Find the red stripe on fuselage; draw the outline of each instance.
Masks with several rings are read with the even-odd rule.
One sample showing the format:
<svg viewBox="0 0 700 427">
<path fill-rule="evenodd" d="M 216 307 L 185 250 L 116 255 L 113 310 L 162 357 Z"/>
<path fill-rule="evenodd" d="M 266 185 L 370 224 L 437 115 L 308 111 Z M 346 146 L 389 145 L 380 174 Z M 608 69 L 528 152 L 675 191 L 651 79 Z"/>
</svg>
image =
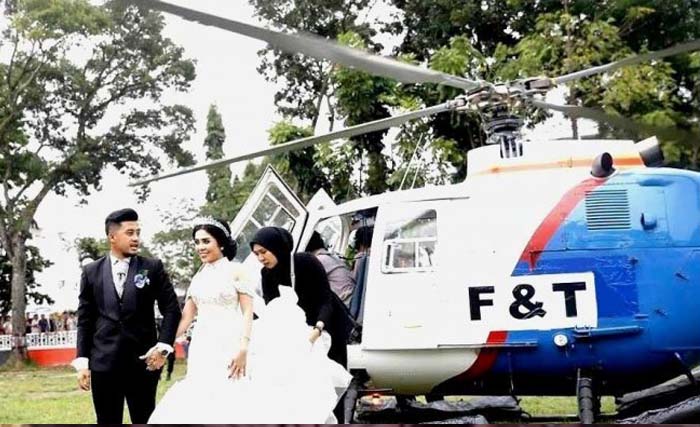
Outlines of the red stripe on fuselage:
<svg viewBox="0 0 700 427">
<path fill-rule="evenodd" d="M 463 389 L 463 382 L 470 381 L 479 378 L 491 370 L 497 359 L 499 349 L 496 345 L 505 343 L 508 335 L 508 331 L 494 331 L 489 333 L 487 340 L 484 347 L 480 349 L 475 361 L 463 372 L 441 383 L 433 388 L 433 392 L 440 393 L 452 393 Z"/>
<path fill-rule="evenodd" d="M 551 239 L 561 225 L 585 196 L 586 192 L 591 191 L 606 182 L 602 179 L 591 178 L 582 182 L 567 192 L 541 223 L 527 244 L 520 257 L 520 261 L 524 261 L 529 263 L 530 269 L 534 268 L 541 254 Z"/>
<path fill-rule="evenodd" d="M 497 358 L 499 349 L 497 348 L 492 348 L 486 347 L 481 349 L 473 365 L 458 377 L 461 380 L 468 380 L 477 378 L 487 373 L 493 366 Z M 506 343 L 508 332 L 506 331 L 493 331 L 489 333 L 486 344 L 490 345 Z"/>
</svg>

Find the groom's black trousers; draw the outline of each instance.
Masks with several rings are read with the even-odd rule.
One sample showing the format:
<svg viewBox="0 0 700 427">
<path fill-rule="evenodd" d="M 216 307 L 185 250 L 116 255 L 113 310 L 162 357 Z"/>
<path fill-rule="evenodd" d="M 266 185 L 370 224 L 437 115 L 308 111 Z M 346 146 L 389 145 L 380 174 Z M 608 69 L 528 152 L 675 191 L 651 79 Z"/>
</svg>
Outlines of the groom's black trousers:
<svg viewBox="0 0 700 427">
<path fill-rule="evenodd" d="M 155 397 L 160 371 L 147 371 L 145 363 L 141 362 L 141 364 L 108 372 L 91 372 L 92 395 L 98 424 L 122 424 L 125 398 L 128 406 L 132 424 L 146 424 L 155 407 Z"/>
</svg>

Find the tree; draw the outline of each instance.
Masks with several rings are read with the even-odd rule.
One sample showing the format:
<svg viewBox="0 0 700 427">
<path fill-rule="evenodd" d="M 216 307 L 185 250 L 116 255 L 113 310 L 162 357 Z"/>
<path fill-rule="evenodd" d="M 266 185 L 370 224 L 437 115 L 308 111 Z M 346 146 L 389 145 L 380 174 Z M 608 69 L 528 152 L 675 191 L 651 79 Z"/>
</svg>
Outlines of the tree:
<svg viewBox="0 0 700 427">
<path fill-rule="evenodd" d="M 393 106 L 392 102 L 395 98 L 397 82 L 393 80 L 381 77 L 376 77 L 364 72 L 342 67 L 337 67 L 332 76 L 339 113 L 344 117 L 346 126 L 351 126 L 390 116 L 389 108 Z M 353 138 L 355 150 L 362 163 L 362 155 L 367 153 L 367 178 L 361 190 L 369 194 L 382 193 L 388 189 L 387 182 L 389 174 L 386 157 L 382 152 L 384 148 L 383 138 L 389 130 L 384 130 L 361 135 Z M 357 49 L 366 49 L 367 45 L 359 34 L 352 32 L 347 32 L 340 35 L 339 42 Z"/>
<path fill-rule="evenodd" d="M 197 205 L 191 200 L 180 200 L 175 210 L 164 210 L 160 212 L 162 223 L 169 225 L 168 229 L 157 232 L 152 241 L 153 251 L 163 262 L 175 286 L 186 289 L 192 277 L 201 265 L 201 261 L 193 249 L 191 232 L 194 219 L 200 214 L 202 207 Z"/>
<path fill-rule="evenodd" d="M 179 203 L 175 211 L 161 211 L 161 216 L 164 224 L 169 224 L 169 229 L 156 233 L 153 240 L 154 248 L 170 273 L 173 281 L 179 287 L 186 288 L 191 278 L 201 266 L 201 261 L 193 249 L 191 232 L 193 220 L 198 216 L 204 215 L 217 217 L 227 221 L 232 220 L 240 206 L 236 203 L 231 181 L 232 175 L 229 166 L 222 166 L 207 170 L 209 182 L 204 205 L 196 206 L 193 200 L 184 200 Z M 226 139 L 226 135 L 221 116 L 216 107 L 213 103 L 209 109 L 207 117 L 207 134 L 204 141 L 204 146 L 206 150 L 206 159 L 209 161 L 221 159 L 224 154 L 223 147 Z"/>
<path fill-rule="evenodd" d="M 161 169 L 160 152 L 181 166 L 193 164 L 193 156 L 179 146 L 193 129 L 192 112 L 182 105 L 163 105 L 161 96 L 166 89 L 187 90 L 194 77 L 194 64 L 183 56 L 185 51 L 160 34 L 164 24 L 160 14 L 119 6 L 116 2 L 97 7 L 84 0 L 25 0 L 18 3 L 17 10 L 1 40 L 13 51 L 8 61 L 0 64 L 0 173 L 3 191 L 0 207 L 0 242 L 12 264 L 12 294 L 13 328 L 23 331 L 28 256 L 26 243 L 36 211 L 49 193 L 65 195 L 72 191 L 83 197 L 100 188 L 102 173 L 109 166 L 134 178 L 155 173 Z M 80 59 L 73 47 L 88 53 L 87 58 Z M 142 198 L 146 196 L 146 189 L 141 189 Z M 16 355 L 24 357 L 19 347 Z"/>
<path fill-rule="evenodd" d="M 298 55 L 267 49 L 259 52 L 263 59 L 259 69 L 270 81 L 281 81 L 280 89 L 275 96 L 275 102 L 280 112 L 290 123 L 294 117 L 304 122 L 310 120 L 310 130 L 315 129 L 325 99 L 332 130 L 336 120 L 342 118 L 347 126 L 386 117 L 390 112 L 382 97 L 397 84 L 390 80 L 343 68 L 335 68 L 333 64 Z M 251 0 L 258 16 L 278 29 L 289 31 L 303 30 L 325 38 L 336 39 L 345 44 L 379 53 L 381 46 L 371 40 L 376 31 L 362 19 L 368 14 L 367 8 L 370 2 L 366 0 L 338 0 L 328 1 L 316 0 L 290 1 Z M 336 154 L 351 162 L 334 159 L 335 154 L 327 148 L 315 147 L 308 149 L 303 157 L 325 162 L 324 169 L 331 170 L 328 166 L 341 166 L 342 170 L 333 176 L 322 179 L 316 175 L 314 193 L 322 183 L 332 184 L 331 193 L 339 195 L 359 194 L 363 191 L 372 194 L 386 191 L 389 172 L 386 156 L 382 152 L 384 148 L 382 140 L 387 131 L 381 131 L 355 138 L 354 157 L 344 151 Z M 368 166 L 361 175 L 367 175 L 361 188 L 354 188 L 351 177 L 353 167 L 362 165 L 366 159 Z M 311 167 L 304 175 L 312 175 L 318 172 Z M 297 171 L 301 171 L 303 161 L 299 161 Z"/>
<path fill-rule="evenodd" d="M 207 174 L 209 179 L 209 183 L 206 195 L 206 203 L 202 210 L 204 214 L 210 215 L 227 220 L 231 220 L 235 214 L 234 207 L 231 202 L 231 188 L 232 176 L 229 165 L 225 165 L 207 170 Z M 223 146 L 226 138 L 221 116 L 214 105 L 211 105 L 207 117 L 207 134 L 204 143 L 206 150 L 206 157 L 207 161 L 219 160 L 224 156 Z"/>
<path fill-rule="evenodd" d="M 489 0 L 478 2 L 464 2 L 452 0 L 391 0 L 400 12 L 382 29 L 396 35 L 403 34 L 402 42 L 394 52 L 398 55 L 410 55 L 419 62 L 428 62 L 432 68 L 466 77 L 501 82 L 516 78 L 543 75 L 555 76 L 611 61 L 646 50 L 655 50 L 700 37 L 700 3 L 696 0 L 677 0 L 670 3 L 657 0 L 624 1 L 550 0 L 535 2 L 519 0 Z M 611 113 L 630 116 L 644 123 L 698 129 L 698 107 L 692 103 L 697 73 L 690 55 L 680 55 L 666 60 L 624 69 L 606 76 L 606 84 L 601 83 L 602 76 L 584 79 L 570 85 L 566 103 L 602 108 Z M 423 139 L 426 146 L 439 147 L 441 152 L 432 152 L 433 165 L 448 159 L 454 168 L 451 180 L 462 180 L 466 174 L 464 156 L 468 150 L 483 144 L 480 118 L 471 115 L 441 114 L 430 119 L 427 130 L 415 132 L 415 125 L 404 126 L 398 144 L 405 162 L 411 156 L 417 140 Z M 678 140 L 668 139 L 662 141 L 667 159 L 676 166 L 697 167 L 698 147 Z M 436 88 L 431 85 L 421 85 L 409 90 L 426 105 L 433 105 L 459 93 L 449 88 Z M 599 126 L 601 133 L 622 137 L 634 136 L 603 124 Z M 528 117 L 530 125 L 546 117 L 541 110 Z M 576 123 L 572 121 L 572 131 L 577 132 Z"/>
<path fill-rule="evenodd" d="M 319 188 L 328 186 L 328 181 L 324 173 L 318 169 L 314 158 L 317 148 L 311 147 L 264 159 L 262 164 L 271 163 L 294 190 L 301 200 L 308 201 Z M 296 126 L 287 121 L 276 122 L 268 131 L 270 145 L 276 145 L 313 135 L 313 129 Z"/>
<path fill-rule="evenodd" d="M 41 293 L 39 289 L 41 285 L 36 282 L 35 274 L 52 265 L 50 261 L 44 259 L 40 256 L 38 248 L 31 246 L 27 246 L 27 269 L 25 278 L 26 282 L 25 303 L 30 299 L 36 304 L 41 304 L 45 303 L 52 304 L 55 302 L 48 295 Z M 11 261 L 4 250 L 0 247 L 0 315 L 4 316 L 8 314 L 12 308 L 11 303 L 11 288 L 13 273 L 13 267 Z"/>
<path fill-rule="evenodd" d="M 81 265 L 86 262 L 94 261 L 110 253 L 110 245 L 108 239 L 106 238 L 97 239 L 92 237 L 83 237 L 75 239 L 74 246 L 78 253 L 78 260 Z M 152 257 L 153 255 L 146 245 L 142 243 L 140 246 L 140 255 L 148 257 Z"/>
<path fill-rule="evenodd" d="M 311 120 L 311 127 L 315 129 L 324 99 L 328 101 L 331 116 L 334 109 L 331 99 L 333 90 L 330 84 L 332 64 L 296 54 L 286 53 L 271 49 L 263 49 L 258 54 L 263 59 L 258 69 L 270 81 L 281 83 L 274 100 L 281 114 L 288 117 L 298 117 L 303 120 Z M 366 41 L 373 35 L 373 31 L 367 24 L 357 24 L 360 13 L 369 5 L 369 0 L 249 0 L 250 4 L 254 6 L 256 15 L 262 20 L 282 31 L 303 31 L 330 39 L 337 39 L 342 34 L 351 30 L 363 35 Z"/>
<path fill-rule="evenodd" d="M 554 76 L 606 63 L 649 50 L 659 50 L 700 36 L 700 1 L 676 1 L 671 5 L 651 0 L 633 2 L 611 1 L 606 8 L 599 8 L 589 2 L 581 1 L 563 1 L 565 8 L 537 16 L 535 31 L 523 37 L 510 52 L 515 54 L 502 70 L 502 75 L 506 78 L 543 74 Z M 612 114 L 634 118 L 641 124 L 683 128 L 697 131 L 700 111 L 690 95 L 696 86 L 697 69 L 692 66 L 695 55 L 680 55 L 621 69 L 607 75 L 588 78 L 569 85 L 568 103 L 602 108 Z M 698 168 L 698 147 L 683 137 L 665 134 L 659 136 L 668 161 L 675 166 Z M 642 127 L 635 133 L 612 128 L 604 124 L 599 124 L 600 133 L 623 137 L 643 137 L 651 134 Z"/>
</svg>

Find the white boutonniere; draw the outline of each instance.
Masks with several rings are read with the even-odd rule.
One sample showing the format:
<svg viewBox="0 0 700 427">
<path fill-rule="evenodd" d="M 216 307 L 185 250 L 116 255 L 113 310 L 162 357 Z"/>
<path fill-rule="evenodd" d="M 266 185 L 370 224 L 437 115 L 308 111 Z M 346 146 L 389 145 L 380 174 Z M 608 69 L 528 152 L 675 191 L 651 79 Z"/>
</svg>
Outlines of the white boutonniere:
<svg viewBox="0 0 700 427">
<path fill-rule="evenodd" d="M 148 270 L 143 270 L 134 276 L 134 284 L 136 288 L 141 289 L 150 284 L 150 280 L 148 277 Z"/>
</svg>

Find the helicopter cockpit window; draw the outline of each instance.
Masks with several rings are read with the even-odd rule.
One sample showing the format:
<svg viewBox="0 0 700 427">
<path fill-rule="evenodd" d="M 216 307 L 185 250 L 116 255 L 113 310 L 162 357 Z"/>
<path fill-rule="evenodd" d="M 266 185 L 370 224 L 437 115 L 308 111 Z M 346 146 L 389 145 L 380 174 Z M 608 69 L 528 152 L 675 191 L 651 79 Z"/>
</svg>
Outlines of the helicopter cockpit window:
<svg viewBox="0 0 700 427">
<path fill-rule="evenodd" d="M 274 185 L 270 185 L 266 193 L 236 239 L 238 246 L 238 250 L 235 259 L 241 262 L 250 254 L 251 250 L 248 243 L 253 237 L 257 230 L 266 226 L 276 226 L 291 230 L 295 224 L 295 219 L 299 214 L 298 210 L 293 207 L 283 196 L 279 189 Z"/>
<path fill-rule="evenodd" d="M 382 271 L 384 273 L 394 273 L 424 271 L 432 271 L 436 266 L 435 254 L 437 243 L 437 218 L 436 211 L 432 209 L 417 214 L 409 216 L 388 224 L 384 237 Z"/>
<path fill-rule="evenodd" d="M 326 245 L 326 247 L 331 253 L 338 252 L 340 248 L 340 243 L 342 238 L 343 226 L 340 217 L 332 217 L 320 222 L 315 229 L 321 236 Z"/>
</svg>

